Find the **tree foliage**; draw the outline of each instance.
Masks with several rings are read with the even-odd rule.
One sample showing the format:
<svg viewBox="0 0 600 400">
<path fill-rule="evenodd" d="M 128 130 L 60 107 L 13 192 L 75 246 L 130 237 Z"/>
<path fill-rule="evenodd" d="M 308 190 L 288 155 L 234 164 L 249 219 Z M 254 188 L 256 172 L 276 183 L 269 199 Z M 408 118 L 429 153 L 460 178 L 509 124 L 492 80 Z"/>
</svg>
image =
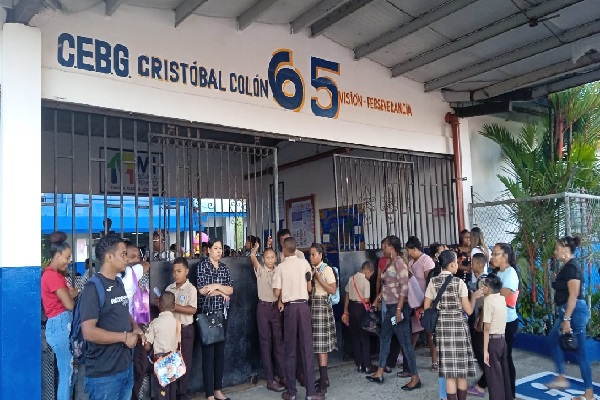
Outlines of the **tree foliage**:
<svg viewBox="0 0 600 400">
<path fill-rule="evenodd" d="M 532 201 L 522 201 L 529 198 L 571 192 L 584 192 L 590 194 L 600 194 L 600 165 L 597 154 L 600 137 L 600 81 L 550 95 L 549 100 L 551 107 L 546 118 L 523 125 L 519 132 L 514 133 L 497 124 L 485 125 L 480 133 L 500 145 L 505 165 L 498 177 L 504 186 L 508 195 L 518 201 L 508 206 L 510 218 L 518 227 L 513 244 L 518 254 L 523 286 L 530 295 L 522 303 L 521 311 L 524 320 L 529 319 L 531 330 L 535 333 L 544 333 L 550 328 L 549 309 L 551 261 L 556 237 L 564 231 L 565 207 L 564 198 L 555 198 Z"/>
</svg>

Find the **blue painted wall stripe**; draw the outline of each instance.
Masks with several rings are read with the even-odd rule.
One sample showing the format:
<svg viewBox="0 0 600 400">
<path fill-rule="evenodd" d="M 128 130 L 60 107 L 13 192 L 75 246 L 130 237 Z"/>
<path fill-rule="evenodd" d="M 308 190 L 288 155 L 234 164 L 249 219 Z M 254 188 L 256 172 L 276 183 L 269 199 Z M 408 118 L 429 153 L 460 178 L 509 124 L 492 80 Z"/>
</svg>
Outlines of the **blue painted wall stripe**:
<svg viewBox="0 0 600 400">
<path fill-rule="evenodd" d="M 0 399 L 26 399 L 36 400 L 41 398 L 41 306 L 40 287 L 41 269 L 38 265 L 34 267 L 20 267 L 0 268 L 0 332 L 1 336 L 0 347 Z"/>
</svg>

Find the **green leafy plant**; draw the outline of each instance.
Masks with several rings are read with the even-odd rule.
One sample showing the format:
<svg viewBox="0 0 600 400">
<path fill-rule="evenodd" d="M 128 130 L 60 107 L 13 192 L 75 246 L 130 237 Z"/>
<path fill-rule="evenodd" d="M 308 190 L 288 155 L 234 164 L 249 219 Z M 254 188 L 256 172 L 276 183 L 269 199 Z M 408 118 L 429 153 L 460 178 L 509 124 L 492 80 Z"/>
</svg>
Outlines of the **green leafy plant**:
<svg viewBox="0 0 600 400">
<path fill-rule="evenodd" d="M 548 96 L 551 106 L 546 117 L 523 125 L 520 131 L 516 134 L 497 124 L 485 125 L 480 133 L 498 144 L 501 148 L 505 166 L 498 177 L 506 189 L 506 194 L 517 201 L 506 206 L 510 220 L 517 227 L 512 244 L 519 257 L 523 294 L 517 307 L 523 319 L 525 331 L 545 335 L 552 326 L 551 292 L 550 288 L 553 251 L 557 237 L 564 233 L 566 211 L 564 198 L 560 194 L 571 191 L 590 193 L 600 193 L 600 164 L 596 154 L 600 137 L 600 81 Z M 588 241 L 587 257 L 591 257 L 591 246 Z"/>
<path fill-rule="evenodd" d="M 587 332 L 589 336 L 600 340 L 600 285 L 595 285 L 595 291 L 592 296 L 591 303 L 591 316 Z"/>
</svg>

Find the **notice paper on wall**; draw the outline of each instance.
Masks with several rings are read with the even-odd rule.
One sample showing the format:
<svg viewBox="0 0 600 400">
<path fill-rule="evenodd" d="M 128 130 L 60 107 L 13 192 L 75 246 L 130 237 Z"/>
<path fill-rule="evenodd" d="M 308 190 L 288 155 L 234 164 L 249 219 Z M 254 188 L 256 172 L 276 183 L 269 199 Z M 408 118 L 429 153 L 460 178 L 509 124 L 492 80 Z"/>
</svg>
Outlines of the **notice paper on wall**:
<svg viewBox="0 0 600 400">
<path fill-rule="evenodd" d="M 309 249 L 313 242 L 315 242 L 315 222 L 314 199 L 314 195 L 305 197 L 292 199 L 286 201 L 286 214 L 288 226 L 292 235 L 296 240 L 296 249 L 305 250 Z"/>
</svg>

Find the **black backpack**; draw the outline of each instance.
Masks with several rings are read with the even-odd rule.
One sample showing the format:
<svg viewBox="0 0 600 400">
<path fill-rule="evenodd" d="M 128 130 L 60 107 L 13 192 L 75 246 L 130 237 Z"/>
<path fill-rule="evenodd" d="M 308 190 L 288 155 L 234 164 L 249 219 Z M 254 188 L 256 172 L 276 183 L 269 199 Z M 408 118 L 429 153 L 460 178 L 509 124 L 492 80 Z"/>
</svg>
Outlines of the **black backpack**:
<svg viewBox="0 0 600 400">
<path fill-rule="evenodd" d="M 73 318 L 69 337 L 70 341 L 70 349 L 73 356 L 80 364 L 84 364 L 85 361 L 84 356 L 87 343 L 83 337 L 81 326 L 80 308 L 81 296 L 79 296 L 76 302 L 73 313 Z M 105 304 L 105 288 L 96 274 L 90 278 L 88 282 L 92 282 L 95 286 L 99 301 L 99 309 L 103 308 Z M 122 283 L 121 278 L 117 277 L 116 279 L 121 285 Z"/>
</svg>

